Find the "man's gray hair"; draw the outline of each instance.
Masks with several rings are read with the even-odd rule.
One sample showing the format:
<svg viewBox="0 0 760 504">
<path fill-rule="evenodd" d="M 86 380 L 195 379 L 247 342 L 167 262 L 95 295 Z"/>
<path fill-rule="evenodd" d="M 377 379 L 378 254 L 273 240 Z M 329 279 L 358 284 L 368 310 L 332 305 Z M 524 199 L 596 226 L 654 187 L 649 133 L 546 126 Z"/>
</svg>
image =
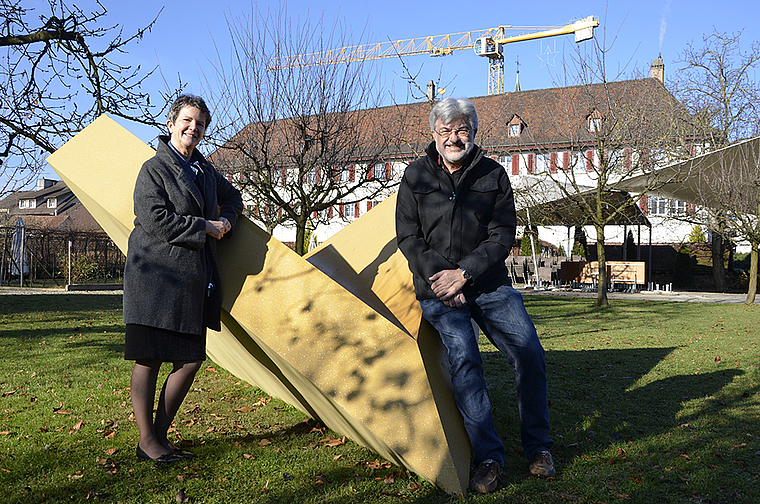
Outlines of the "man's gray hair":
<svg viewBox="0 0 760 504">
<path fill-rule="evenodd" d="M 199 109 L 206 117 L 206 129 L 211 121 L 211 114 L 204 100 L 200 97 L 192 95 L 180 95 L 172 104 L 167 114 L 167 119 L 173 123 L 175 122 L 181 110 L 187 106 L 193 107 Z"/>
<path fill-rule="evenodd" d="M 459 118 L 463 118 L 470 129 L 474 131 L 478 129 L 478 117 L 474 106 L 470 100 L 466 98 L 460 98 L 448 97 L 435 104 L 431 110 L 429 119 L 431 130 L 434 130 L 438 119 L 443 124 L 447 124 Z"/>
</svg>

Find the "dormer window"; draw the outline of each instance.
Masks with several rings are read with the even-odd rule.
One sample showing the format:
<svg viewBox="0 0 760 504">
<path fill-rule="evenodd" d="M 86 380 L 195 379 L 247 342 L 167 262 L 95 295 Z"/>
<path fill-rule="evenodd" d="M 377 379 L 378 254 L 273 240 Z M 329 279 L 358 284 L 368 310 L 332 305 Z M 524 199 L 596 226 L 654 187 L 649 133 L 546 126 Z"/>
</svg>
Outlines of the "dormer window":
<svg viewBox="0 0 760 504">
<path fill-rule="evenodd" d="M 57 198 L 49 198 L 47 201 L 47 207 L 50 208 L 56 208 L 57 206 Z"/>
<path fill-rule="evenodd" d="M 515 138 L 520 136 L 525 124 L 515 113 L 507 124 L 508 137 Z"/>
<path fill-rule="evenodd" d="M 598 110 L 594 110 L 587 118 L 587 123 L 588 131 L 593 133 L 601 131 L 601 119 L 602 121 L 601 115 Z"/>
</svg>

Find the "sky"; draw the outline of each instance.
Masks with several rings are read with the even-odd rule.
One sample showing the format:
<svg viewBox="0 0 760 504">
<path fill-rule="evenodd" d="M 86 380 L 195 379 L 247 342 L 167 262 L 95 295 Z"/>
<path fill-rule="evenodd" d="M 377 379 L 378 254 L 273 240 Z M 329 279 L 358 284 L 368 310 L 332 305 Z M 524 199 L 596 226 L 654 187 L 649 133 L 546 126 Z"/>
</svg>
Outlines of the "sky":
<svg viewBox="0 0 760 504">
<path fill-rule="evenodd" d="M 336 19 L 345 22 L 352 32 L 369 43 L 486 29 L 502 25 L 529 26 L 561 26 L 593 14 L 601 23 L 594 33 L 610 49 L 607 59 L 607 74 L 629 76 L 637 72 L 648 76 L 650 63 L 661 53 L 665 66 L 665 84 L 678 68 L 677 59 L 688 43 L 701 47 L 703 34 L 744 30 L 741 40 L 743 49 L 760 39 L 760 25 L 753 14 L 757 9 L 756 0 L 727 0 L 717 3 L 704 0 L 572 1 L 522 1 L 436 2 L 413 0 L 376 2 L 292 0 L 285 2 L 262 0 L 255 4 L 246 1 L 214 0 L 163 1 L 164 8 L 151 32 L 119 59 L 120 63 L 160 68 L 144 89 L 158 100 L 165 80 L 174 84 L 180 77 L 189 93 L 203 94 L 203 76 L 211 73 L 216 51 L 225 56 L 229 54 L 229 24 L 242 16 L 250 17 L 253 8 L 264 11 L 286 5 L 288 17 L 313 20 L 323 17 L 329 26 Z M 575 44 L 571 35 L 514 43 L 505 46 L 505 91 L 513 90 L 518 59 L 521 90 L 551 88 L 563 72 L 563 57 L 573 53 Z M 488 61 L 466 49 L 445 57 L 414 56 L 407 58 L 407 64 L 423 86 L 429 80 L 439 80 L 447 96 L 481 96 L 487 94 Z M 162 3 L 155 0 L 100 0 L 108 12 L 104 22 L 123 26 L 125 36 L 150 23 L 160 10 Z M 398 100 L 406 101 L 407 85 L 401 75 L 401 68 L 397 60 L 383 60 L 383 86 Z M 131 123 L 119 121 L 143 141 L 150 142 L 159 132 Z M 46 0 L 29 0 L 24 5 L 46 11 Z M 75 2 L 85 11 L 95 4 L 89 0 Z M 45 176 L 58 178 L 48 166 Z"/>
</svg>

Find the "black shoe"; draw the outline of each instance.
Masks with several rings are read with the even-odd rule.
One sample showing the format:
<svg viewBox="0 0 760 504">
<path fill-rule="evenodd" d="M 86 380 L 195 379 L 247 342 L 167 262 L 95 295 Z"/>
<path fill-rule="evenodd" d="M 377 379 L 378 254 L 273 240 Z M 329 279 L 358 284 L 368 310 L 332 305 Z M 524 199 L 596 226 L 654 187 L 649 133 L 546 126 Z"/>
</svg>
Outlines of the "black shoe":
<svg viewBox="0 0 760 504">
<path fill-rule="evenodd" d="M 177 456 L 183 459 L 192 459 L 194 456 L 194 454 L 188 451 L 184 450 L 180 448 L 175 448 L 173 451 L 173 455 Z"/>
<path fill-rule="evenodd" d="M 491 459 L 486 459 L 478 464 L 475 474 L 470 482 L 470 487 L 474 492 L 482 494 L 494 492 L 498 488 L 502 473 L 502 468 L 499 463 Z"/>
<path fill-rule="evenodd" d="M 549 451 L 545 450 L 536 450 L 531 456 L 529 460 L 529 472 L 534 476 L 541 478 L 552 478 L 555 476 L 556 472 L 553 459 Z"/>
<path fill-rule="evenodd" d="M 139 444 L 136 449 L 136 454 L 139 460 L 147 460 L 162 464 L 172 463 L 181 460 L 181 457 L 173 453 L 163 454 L 156 458 L 151 457 L 141 449 Z"/>
</svg>

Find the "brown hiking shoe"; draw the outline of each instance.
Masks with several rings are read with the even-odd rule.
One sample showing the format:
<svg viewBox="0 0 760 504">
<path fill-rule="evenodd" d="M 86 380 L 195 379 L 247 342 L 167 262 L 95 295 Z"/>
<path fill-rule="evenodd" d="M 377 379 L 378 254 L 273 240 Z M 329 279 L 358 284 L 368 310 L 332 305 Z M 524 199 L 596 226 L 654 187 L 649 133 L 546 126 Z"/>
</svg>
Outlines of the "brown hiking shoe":
<svg viewBox="0 0 760 504">
<path fill-rule="evenodd" d="M 499 463 L 491 459 L 487 459 L 479 463 L 473 477 L 470 482 L 470 487 L 474 492 L 482 494 L 494 492 L 498 488 L 502 473 L 502 468 Z"/>
<path fill-rule="evenodd" d="M 553 459 L 549 451 L 545 450 L 536 450 L 531 456 L 529 462 L 529 471 L 531 475 L 541 478 L 551 478 L 555 476 L 556 472 L 554 465 Z"/>
</svg>

